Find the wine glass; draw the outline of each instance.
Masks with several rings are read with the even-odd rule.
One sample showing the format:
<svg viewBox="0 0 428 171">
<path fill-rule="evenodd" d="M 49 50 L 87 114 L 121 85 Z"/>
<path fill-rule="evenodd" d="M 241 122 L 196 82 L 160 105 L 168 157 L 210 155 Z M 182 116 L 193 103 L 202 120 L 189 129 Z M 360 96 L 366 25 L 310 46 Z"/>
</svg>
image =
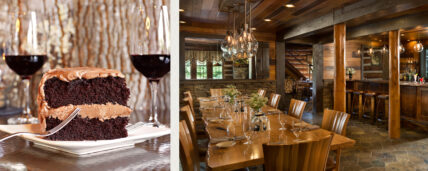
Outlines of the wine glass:
<svg viewBox="0 0 428 171">
<path fill-rule="evenodd" d="M 282 127 L 278 129 L 281 130 L 285 130 L 283 131 L 287 130 L 285 127 L 286 122 L 285 117 L 281 117 L 282 114 L 280 112 L 278 115 L 278 119 L 281 126 Z"/>
<path fill-rule="evenodd" d="M 292 126 L 293 127 L 292 131 L 296 138 L 294 141 L 297 142 L 301 141 L 299 138 L 301 130 L 301 124 L 300 126 L 299 121 L 294 121 L 293 119 L 292 123 L 293 121 Z"/>
<path fill-rule="evenodd" d="M 157 4 L 161 1 L 147 1 L 144 8 L 141 6 L 135 6 L 132 8 L 131 25 L 130 37 L 131 39 L 130 56 L 133 66 L 148 79 L 150 87 L 152 103 L 151 104 L 151 113 L 149 119 L 149 123 L 156 127 L 166 127 L 160 123 L 158 119 L 158 98 L 157 96 L 159 80 L 170 71 L 170 34 L 169 19 L 168 6 L 161 4 Z"/>
<path fill-rule="evenodd" d="M 5 60 L 10 69 L 19 75 L 21 79 L 21 85 L 24 99 L 22 101 L 24 105 L 23 116 L 8 119 L 8 124 L 17 124 L 38 123 L 38 119 L 32 116 L 30 105 L 30 91 L 29 87 L 31 78 L 44 64 L 47 60 L 47 42 L 48 38 L 47 27 L 44 23 L 44 13 L 33 11 L 28 11 L 26 12 L 20 12 L 10 13 L 11 23 L 9 24 L 10 28 L 10 35 L 9 40 L 5 45 Z"/>
<path fill-rule="evenodd" d="M 246 142 L 243 144 L 252 144 L 251 138 L 254 130 L 253 129 L 251 123 L 250 124 L 249 120 L 245 121 L 244 120 L 242 127 L 244 135 L 246 139 Z"/>
</svg>

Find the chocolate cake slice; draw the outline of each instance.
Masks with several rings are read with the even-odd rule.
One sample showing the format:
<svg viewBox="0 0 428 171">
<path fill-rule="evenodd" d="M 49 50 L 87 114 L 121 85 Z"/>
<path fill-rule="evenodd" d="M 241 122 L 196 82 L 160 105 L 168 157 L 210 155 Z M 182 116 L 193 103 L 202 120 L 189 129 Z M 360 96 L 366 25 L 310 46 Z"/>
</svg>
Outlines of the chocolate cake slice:
<svg viewBox="0 0 428 171">
<path fill-rule="evenodd" d="M 81 108 L 79 115 L 75 118 L 65 127 L 54 135 L 47 137 L 47 139 L 54 140 L 67 140 L 71 141 L 88 140 L 100 140 L 121 138 L 127 136 L 127 131 L 125 128 L 128 122 L 130 114 L 133 111 L 126 105 L 129 98 L 130 92 L 126 85 L 124 75 L 118 71 L 114 70 L 99 68 L 79 67 L 77 68 L 64 68 L 51 70 L 44 74 L 39 85 L 39 94 L 37 99 L 39 107 L 39 119 L 44 129 L 48 130 L 56 126 L 69 116 L 75 108 Z"/>
</svg>

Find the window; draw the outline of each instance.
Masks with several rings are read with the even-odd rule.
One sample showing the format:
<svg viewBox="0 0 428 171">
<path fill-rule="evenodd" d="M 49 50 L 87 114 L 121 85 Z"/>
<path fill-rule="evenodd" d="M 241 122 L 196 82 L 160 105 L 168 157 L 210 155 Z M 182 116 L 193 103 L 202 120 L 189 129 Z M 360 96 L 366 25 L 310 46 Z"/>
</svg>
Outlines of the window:
<svg viewBox="0 0 428 171">
<path fill-rule="evenodd" d="M 207 62 L 205 61 L 203 62 L 197 61 L 196 74 L 196 78 L 199 79 L 207 79 Z"/>
<path fill-rule="evenodd" d="M 212 66 L 213 72 L 213 79 L 223 79 L 222 64 L 221 60 L 220 62 L 213 62 L 213 68 Z"/>
<path fill-rule="evenodd" d="M 185 79 L 191 79 L 191 62 L 192 61 L 189 60 L 185 61 Z"/>
</svg>

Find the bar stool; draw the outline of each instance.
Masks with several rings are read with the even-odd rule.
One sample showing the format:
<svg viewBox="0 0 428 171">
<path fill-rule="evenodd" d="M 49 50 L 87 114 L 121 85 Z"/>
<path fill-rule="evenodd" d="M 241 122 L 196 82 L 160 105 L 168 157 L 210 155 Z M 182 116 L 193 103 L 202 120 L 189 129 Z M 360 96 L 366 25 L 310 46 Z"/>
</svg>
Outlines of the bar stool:
<svg viewBox="0 0 428 171">
<path fill-rule="evenodd" d="M 368 92 L 370 91 L 364 93 L 364 95 L 365 99 L 364 97 L 363 110 L 363 115 L 365 115 L 366 111 L 367 104 L 369 104 L 370 114 L 370 120 L 371 118 L 373 122 L 375 119 L 374 114 L 375 116 L 375 99 L 376 93 L 374 92 Z"/>
<path fill-rule="evenodd" d="M 347 102 L 346 110 L 347 110 L 346 112 L 348 113 L 352 113 L 352 98 L 353 90 L 351 89 L 347 89 L 346 92 L 346 104 Z"/>
<path fill-rule="evenodd" d="M 376 116 L 375 115 L 376 120 L 382 123 L 384 122 L 386 123 L 388 122 L 389 114 L 389 95 L 387 94 L 382 94 L 377 96 L 377 99 Z M 382 106 L 380 105 L 383 101 L 384 107 L 384 115 L 385 116 L 381 117 L 379 108 Z M 388 124 L 386 124 L 386 127 L 388 127 Z"/>
<path fill-rule="evenodd" d="M 356 107 L 358 107 L 357 110 L 358 108 L 358 113 L 357 113 L 360 120 L 362 117 L 363 108 L 362 110 L 363 103 L 362 103 L 363 101 L 362 100 L 364 91 L 358 90 L 354 90 L 353 93 L 353 104 L 352 111 L 351 111 L 353 115 L 353 111 L 354 112 Z"/>
</svg>

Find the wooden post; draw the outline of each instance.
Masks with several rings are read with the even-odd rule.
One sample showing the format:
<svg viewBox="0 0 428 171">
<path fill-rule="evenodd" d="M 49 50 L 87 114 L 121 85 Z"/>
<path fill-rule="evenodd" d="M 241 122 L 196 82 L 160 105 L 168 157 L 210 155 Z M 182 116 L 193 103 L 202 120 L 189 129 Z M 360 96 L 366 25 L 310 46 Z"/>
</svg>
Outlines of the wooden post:
<svg viewBox="0 0 428 171">
<path fill-rule="evenodd" d="M 313 72 L 312 76 L 313 84 L 313 112 L 315 114 L 321 112 L 323 112 L 323 45 L 321 44 L 315 44 L 312 46 L 313 52 Z"/>
<path fill-rule="evenodd" d="M 179 76 L 180 80 L 185 80 L 185 44 L 184 39 L 185 41 L 185 35 L 182 33 L 180 33 L 179 38 L 179 69 Z"/>
<path fill-rule="evenodd" d="M 389 120 L 388 125 L 389 129 L 389 138 L 400 138 L 400 83 L 399 76 L 400 72 L 399 68 L 400 62 L 400 55 L 399 51 L 400 35 L 399 30 L 389 31 L 389 89 Z"/>
<path fill-rule="evenodd" d="M 279 106 L 278 108 L 280 109 L 284 109 L 284 101 L 285 101 L 284 97 L 284 92 L 285 72 L 285 42 L 283 41 L 277 41 L 275 44 L 275 50 L 276 68 L 275 72 L 276 78 L 276 93 L 281 95 L 283 98 L 280 99 Z"/>
<path fill-rule="evenodd" d="M 346 25 L 343 23 L 338 24 L 334 25 L 334 46 L 335 62 L 335 66 L 334 89 L 334 110 L 345 112 L 346 112 L 346 86 L 345 63 L 345 54 L 346 32 Z"/>
</svg>

